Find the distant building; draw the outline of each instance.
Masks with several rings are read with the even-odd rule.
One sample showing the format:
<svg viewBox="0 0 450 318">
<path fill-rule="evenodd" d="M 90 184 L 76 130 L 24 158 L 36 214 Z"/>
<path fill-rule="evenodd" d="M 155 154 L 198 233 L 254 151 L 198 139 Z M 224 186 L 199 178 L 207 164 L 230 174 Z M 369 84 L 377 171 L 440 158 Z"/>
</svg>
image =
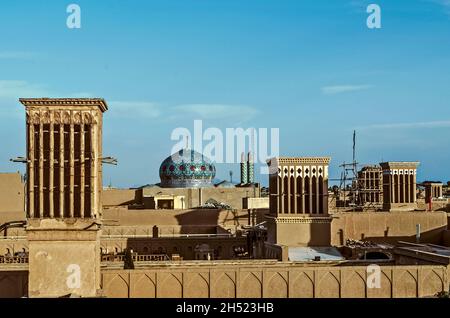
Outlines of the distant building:
<svg viewBox="0 0 450 318">
<path fill-rule="evenodd" d="M 433 201 L 433 199 L 438 199 L 443 198 L 443 183 L 438 181 L 426 181 L 421 184 L 425 187 L 425 203 L 429 203 Z"/>
<path fill-rule="evenodd" d="M 361 206 L 366 206 L 381 207 L 383 203 L 383 185 L 382 170 L 380 166 L 374 165 L 376 166 L 366 166 L 361 169 L 358 173 L 358 192 L 359 190 L 357 201 Z"/>
<path fill-rule="evenodd" d="M 383 171 L 383 209 L 390 211 L 394 210 L 401 211 L 412 211 L 417 207 L 416 186 L 417 181 L 416 180 L 417 168 L 420 162 L 385 162 L 380 164 Z"/>
</svg>

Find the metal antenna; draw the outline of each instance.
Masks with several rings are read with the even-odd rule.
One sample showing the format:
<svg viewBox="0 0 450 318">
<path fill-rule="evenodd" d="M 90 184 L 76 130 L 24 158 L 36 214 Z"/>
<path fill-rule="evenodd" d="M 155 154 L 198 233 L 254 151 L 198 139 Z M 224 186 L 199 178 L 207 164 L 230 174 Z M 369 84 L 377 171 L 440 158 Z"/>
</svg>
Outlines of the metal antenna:
<svg viewBox="0 0 450 318">
<path fill-rule="evenodd" d="M 356 130 L 354 130 L 353 135 L 353 161 L 355 164 L 355 158 L 356 142 Z"/>
</svg>

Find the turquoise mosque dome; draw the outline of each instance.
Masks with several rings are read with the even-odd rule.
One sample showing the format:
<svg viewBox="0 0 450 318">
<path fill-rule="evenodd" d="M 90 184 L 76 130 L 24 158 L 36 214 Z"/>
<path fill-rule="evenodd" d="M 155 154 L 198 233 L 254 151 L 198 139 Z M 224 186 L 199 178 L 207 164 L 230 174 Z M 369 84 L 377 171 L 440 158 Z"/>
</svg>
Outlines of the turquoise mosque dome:
<svg viewBox="0 0 450 318">
<path fill-rule="evenodd" d="M 194 150 L 190 149 L 182 149 L 166 158 L 161 164 L 159 171 L 161 182 L 161 187 L 168 188 L 190 188 L 211 187 L 213 186 L 212 181 L 214 179 L 216 172 L 216 168 L 209 158 Z"/>
</svg>

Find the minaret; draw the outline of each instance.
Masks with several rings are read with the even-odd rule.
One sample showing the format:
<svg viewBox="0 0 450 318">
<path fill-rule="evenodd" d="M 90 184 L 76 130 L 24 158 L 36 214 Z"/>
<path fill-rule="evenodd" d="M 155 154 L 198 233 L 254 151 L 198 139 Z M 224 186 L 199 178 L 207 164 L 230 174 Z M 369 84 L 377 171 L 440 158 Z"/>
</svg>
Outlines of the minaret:
<svg viewBox="0 0 450 318">
<path fill-rule="evenodd" d="M 247 183 L 249 184 L 253 184 L 254 182 L 254 167 L 252 151 L 248 153 L 247 168 L 248 173 L 247 178 Z"/>
<path fill-rule="evenodd" d="M 27 236 L 29 244 L 29 297 L 58 297 L 72 293 L 82 296 L 95 297 L 100 287 L 100 250 L 99 241 L 101 217 L 102 169 L 102 114 L 108 109 L 104 99 L 60 98 L 56 99 L 44 98 L 19 99 L 26 109 L 27 151 Z"/>
<path fill-rule="evenodd" d="M 240 172 L 241 185 L 247 184 L 247 164 L 245 160 L 245 156 L 244 151 L 241 155 Z"/>
</svg>

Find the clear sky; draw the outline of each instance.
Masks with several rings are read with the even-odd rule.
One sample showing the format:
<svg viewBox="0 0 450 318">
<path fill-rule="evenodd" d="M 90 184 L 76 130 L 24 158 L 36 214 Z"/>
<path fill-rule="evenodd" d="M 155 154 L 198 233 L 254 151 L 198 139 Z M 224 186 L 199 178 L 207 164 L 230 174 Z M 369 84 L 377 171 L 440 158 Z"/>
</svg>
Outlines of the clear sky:
<svg viewBox="0 0 450 318">
<path fill-rule="evenodd" d="M 99 1 L 75 0 L 70 1 L 2 1 L 0 8 L 0 172 L 21 170 L 20 165 L 8 162 L 9 158 L 25 154 L 24 111 L 18 101 L 18 97 L 104 97 L 111 107 L 104 117 L 104 153 L 118 158 L 119 166 L 105 166 L 104 183 L 124 187 L 158 182 L 159 163 L 168 156 L 175 142 L 169 138 L 175 127 L 193 128 L 193 119 L 202 119 L 204 127 L 280 128 L 280 156 L 332 156 L 331 178 L 340 176 L 339 163 L 351 160 L 352 130 L 357 129 L 357 160 L 369 164 L 384 161 L 421 161 L 418 179 L 450 180 L 450 0 L 377 1 L 331 0 L 219 0 Z M 369 29 L 366 25 L 368 3 L 376 3 L 381 6 L 382 29 Z M 71 2 L 81 6 L 81 29 L 68 29 L 66 8 Z M 238 165 L 217 165 L 218 178 L 227 179 L 229 168 L 234 171 L 234 180 L 239 179 Z M 256 176 L 265 184 L 267 176 Z"/>
</svg>

